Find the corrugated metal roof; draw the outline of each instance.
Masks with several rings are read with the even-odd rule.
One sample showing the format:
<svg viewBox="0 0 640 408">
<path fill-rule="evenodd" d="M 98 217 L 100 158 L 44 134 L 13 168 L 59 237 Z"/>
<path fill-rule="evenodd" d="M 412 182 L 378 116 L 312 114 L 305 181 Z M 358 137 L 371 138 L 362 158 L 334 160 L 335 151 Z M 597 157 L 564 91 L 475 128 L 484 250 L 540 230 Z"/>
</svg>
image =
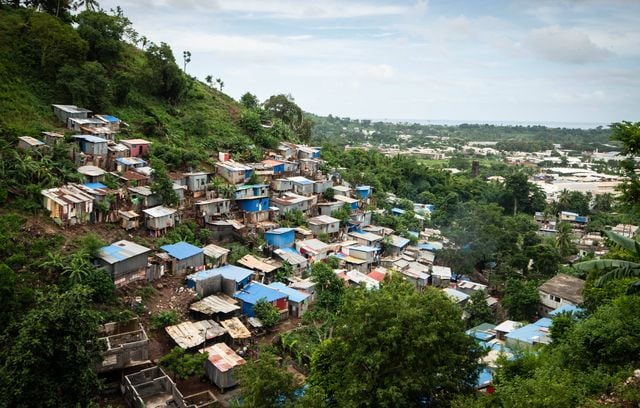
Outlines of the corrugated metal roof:
<svg viewBox="0 0 640 408">
<path fill-rule="evenodd" d="M 251 333 L 243 323 L 236 317 L 230 319 L 219 322 L 227 331 L 232 339 L 246 339 L 251 337 Z"/>
<path fill-rule="evenodd" d="M 174 214 L 177 210 L 165 207 L 161 205 L 155 207 L 143 210 L 144 213 L 151 217 L 157 218 L 167 216 Z"/>
<path fill-rule="evenodd" d="M 77 139 L 81 139 L 91 143 L 106 143 L 109 141 L 107 140 L 96 136 L 90 135 L 74 135 L 73 137 Z"/>
<path fill-rule="evenodd" d="M 204 252 L 203 249 L 189 243 L 182 241 L 172 244 L 164 245 L 159 248 L 165 251 L 174 258 L 181 260 L 186 259 Z"/>
<path fill-rule="evenodd" d="M 32 146 L 38 146 L 46 144 L 42 141 L 37 139 L 30 136 L 22 136 L 18 138 L 18 139 Z"/>
<path fill-rule="evenodd" d="M 187 276 L 187 280 L 197 281 L 207 279 L 213 276 L 220 275 L 224 276 L 222 278 L 233 280 L 237 282 L 241 282 L 245 280 L 253 275 L 253 271 L 251 270 L 233 265 L 226 265 L 221 267 L 198 272 Z"/>
<path fill-rule="evenodd" d="M 192 322 L 188 321 L 180 323 L 176 325 L 166 327 L 165 330 L 170 337 L 183 349 L 189 349 L 201 345 L 207 340 L 213 339 L 222 336 L 226 333 L 226 329 L 222 327 L 216 322 L 212 320 L 202 320 L 204 321 Z"/>
<path fill-rule="evenodd" d="M 131 166 L 138 165 L 142 164 L 142 165 L 146 164 L 146 161 L 138 157 L 118 157 L 120 158 L 116 158 L 116 161 L 124 165 Z"/>
<path fill-rule="evenodd" d="M 121 140 L 120 143 L 122 143 L 132 145 L 142 145 L 151 144 L 152 142 L 142 139 L 136 138 L 138 139 L 129 139 Z"/>
<path fill-rule="evenodd" d="M 237 354 L 228 346 L 224 343 L 218 343 L 204 349 L 202 352 L 207 352 L 209 357 L 208 360 L 221 372 L 226 372 L 237 366 L 245 364 L 246 362 L 242 357 Z"/>
<path fill-rule="evenodd" d="M 265 273 L 269 273 L 274 271 L 282 266 L 282 264 L 278 262 L 271 260 L 271 262 L 267 262 L 267 259 L 259 258 L 249 254 L 236 261 L 241 265 L 254 270 Z"/>
<path fill-rule="evenodd" d="M 384 237 L 371 233 L 353 231 L 349 233 L 349 236 L 355 237 L 357 240 L 358 238 L 373 242 L 377 241 L 381 241 Z"/>
<path fill-rule="evenodd" d="M 280 282 L 274 282 L 269 285 L 270 289 L 271 288 L 281 292 L 288 296 L 289 300 L 295 302 L 299 303 L 305 300 L 310 297 L 310 295 L 299 291 L 293 288 L 287 286 Z"/>
<path fill-rule="evenodd" d="M 99 258 L 110 264 L 113 264 L 151 251 L 151 249 L 127 240 L 120 240 L 108 246 L 102 247 L 100 250 Z"/>
<path fill-rule="evenodd" d="M 325 225 L 340 222 L 340 220 L 326 215 L 322 215 L 311 218 L 307 220 L 309 224 L 316 225 Z"/>
<path fill-rule="evenodd" d="M 87 165 L 85 166 L 81 166 L 77 168 L 78 172 L 84 175 L 95 177 L 105 175 L 106 173 L 107 172 L 99 167 L 91 165 Z"/>
<path fill-rule="evenodd" d="M 230 250 L 213 244 L 209 244 L 203 248 L 203 253 L 204 251 L 205 256 L 212 258 L 219 258 L 229 253 L 231 251 Z"/>
<path fill-rule="evenodd" d="M 301 176 L 295 176 L 293 177 L 288 177 L 287 179 L 295 183 L 300 184 L 307 185 L 315 183 L 313 181 Z"/>
<path fill-rule="evenodd" d="M 287 295 L 258 282 L 253 282 L 234 294 L 234 297 L 246 303 L 255 304 L 259 299 L 265 298 L 267 302 L 273 302 L 287 297 Z"/>
<path fill-rule="evenodd" d="M 227 314 L 240 310 L 240 306 L 236 305 L 237 301 L 226 296 L 223 297 L 218 295 L 211 295 L 197 302 L 195 302 L 190 306 L 190 310 L 202 313 L 207 315 L 211 315 L 219 313 Z"/>
</svg>

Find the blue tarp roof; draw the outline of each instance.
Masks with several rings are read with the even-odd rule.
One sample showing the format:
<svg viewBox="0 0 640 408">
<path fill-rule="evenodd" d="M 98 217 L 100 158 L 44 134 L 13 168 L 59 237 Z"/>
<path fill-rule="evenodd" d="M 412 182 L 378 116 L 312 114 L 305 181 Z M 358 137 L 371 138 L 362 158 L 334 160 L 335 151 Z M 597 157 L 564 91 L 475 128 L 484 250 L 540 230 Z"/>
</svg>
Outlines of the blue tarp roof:
<svg viewBox="0 0 640 408">
<path fill-rule="evenodd" d="M 566 312 L 569 313 L 574 314 L 583 312 L 585 310 L 572 305 L 564 305 L 548 313 L 550 314 L 548 315 L 553 317 Z"/>
<path fill-rule="evenodd" d="M 265 298 L 267 302 L 272 302 L 287 297 L 287 295 L 277 290 L 257 282 L 252 282 L 241 290 L 235 293 L 234 297 L 246 303 L 255 304 L 259 299 Z"/>
<path fill-rule="evenodd" d="M 426 243 L 421 243 L 423 244 L 418 244 L 417 247 L 422 250 L 432 251 L 436 251 L 437 249 L 432 244 Z"/>
<path fill-rule="evenodd" d="M 274 282 L 269 285 L 269 287 L 277 290 L 287 295 L 289 299 L 294 302 L 301 302 L 307 299 L 310 295 L 289 287 L 280 282 Z"/>
<path fill-rule="evenodd" d="M 103 138 L 91 135 L 76 135 L 72 137 L 79 139 L 83 139 L 86 141 L 93 143 L 106 143 L 109 141 Z"/>
<path fill-rule="evenodd" d="M 245 268 L 232 265 L 226 265 L 221 267 L 198 272 L 187 276 L 187 280 L 197 281 L 207 279 L 213 276 L 222 275 L 224 279 L 229 279 L 233 280 L 237 282 L 241 282 L 253 275 L 253 271 Z"/>
<path fill-rule="evenodd" d="M 491 384 L 493 380 L 493 375 L 492 371 L 488 368 L 484 368 L 479 375 L 476 383 L 476 387 L 478 388 L 482 388 L 487 386 Z"/>
<path fill-rule="evenodd" d="M 548 329 L 552 324 L 552 320 L 548 318 L 542 318 L 535 322 L 515 330 L 507 334 L 505 337 L 528 343 L 533 345 L 534 339 L 538 339 L 544 337 L 548 337 Z M 543 331 L 540 329 L 546 329 Z"/>
<path fill-rule="evenodd" d="M 183 241 L 172 244 L 166 245 L 161 246 L 160 249 L 164 250 L 171 256 L 179 260 L 182 260 L 191 257 L 200 253 L 203 253 L 203 249 Z"/>
<path fill-rule="evenodd" d="M 119 122 L 119 119 L 117 117 L 110 115 L 101 115 L 101 119 L 102 118 L 110 122 L 116 123 L 114 122 Z"/>
<path fill-rule="evenodd" d="M 102 189 L 107 188 L 107 186 L 103 184 L 98 182 L 93 182 L 95 183 L 86 183 L 83 185 L 91 189 Z"/>
</svg>

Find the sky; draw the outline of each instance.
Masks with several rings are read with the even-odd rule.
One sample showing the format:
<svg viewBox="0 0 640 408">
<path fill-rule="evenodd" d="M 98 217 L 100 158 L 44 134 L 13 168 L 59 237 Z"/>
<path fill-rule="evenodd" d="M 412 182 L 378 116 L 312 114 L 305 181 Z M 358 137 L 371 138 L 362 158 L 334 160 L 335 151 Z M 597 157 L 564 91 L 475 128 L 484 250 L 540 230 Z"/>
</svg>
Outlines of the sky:
<svg viewBox="0 0 640 408">
<path fill-rule="evenodd" d="M 199 0 L 102 0 L 99 5 L 106 10 L 120 6 L 140 34 L 157 43 L 166 42 L 171 46 L 180 67 L 184 49 L 193 53 L 186 72 L 203 80 L 209 74 L 224 81 L 224 92 L 237 99 L 248 90 L 262 101 L 275 94 L 290 94 L 305 111 L 323 115 L 368 119 L 493 121 L 609 123 L 624 120 L 640 121 L 640 0 L 397 0 Z"/>
</svg>

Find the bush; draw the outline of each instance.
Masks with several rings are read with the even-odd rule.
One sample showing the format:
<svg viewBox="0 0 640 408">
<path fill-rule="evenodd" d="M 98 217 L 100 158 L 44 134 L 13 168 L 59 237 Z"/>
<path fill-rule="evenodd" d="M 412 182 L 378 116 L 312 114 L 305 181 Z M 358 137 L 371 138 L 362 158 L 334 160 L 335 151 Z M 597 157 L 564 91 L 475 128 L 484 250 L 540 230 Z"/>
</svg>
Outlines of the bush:
<svg viewBox="0 0 640 408">
<path fill-rule="evenodd" d="M 253 308 L 256 317 L 260 319 L 264 326 L 268 329 L 272 328 L 278 323 L 280 319 L 280 315 L 278 311 L 275 306 L 264 298 L 257 301 Z"/>
<path fill-rule="evenodd" d="M 166 311 L 162 311 L 158 313 L 151 316 L 150 321 L 150 326 L 153 330 L 157 330 L 179 323 L 180 318 L 177 312 L 173 310 L 168 310 Z"/>
</svg>

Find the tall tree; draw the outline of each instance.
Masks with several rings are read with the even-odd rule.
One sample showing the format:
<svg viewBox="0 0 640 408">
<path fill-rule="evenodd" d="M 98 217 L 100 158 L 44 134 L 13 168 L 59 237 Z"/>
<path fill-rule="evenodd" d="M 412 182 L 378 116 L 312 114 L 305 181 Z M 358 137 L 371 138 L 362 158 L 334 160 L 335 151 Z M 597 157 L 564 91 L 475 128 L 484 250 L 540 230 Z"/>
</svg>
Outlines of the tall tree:
<svg viewBox="0 0 640 408">
<path fill-rule="evenodd" d="M 294 392 L 297 386 L 294 376 L 278 363 L 278 361 L 274 355 L 267 352 L 262 352 L 257 360 L 249 361 L 237 369 L 236 374 L 238 381 L 242 387 L 241 392 L 243 399 L 243 406 L 254 408 L 288 407 L 296 399 Z"/>
<path fill-rule="evenodd" d="M 153 160 L 152 165 L 153 172 L 152 173 L 153 182 L 151 185 L 151 190 L 160 196 L 163 204 L 169 206 L 176 206 L 179 202 L 179 198 L 173 187 L 173 182 L 168 174 L 165 163 L 161 160 L 157 158 Z"/>
<path fill-rule="evenodd" d="M 501 304 L 507 309 L 509 317 L 514 320 L 529 320 L 536 316 L 540 303 L 540 296 L 535 281 L 526 281 L 519 279 L 509 279 L 506 284 L 504 297 Z"/>
<path fill-rule="evenodd" d="M 574 237 L 572 228 L 570 224 L 566 222 L 560 222 L 557 227 L 556 240 L 556 244 L 561 256 L 566 257 L 576 252 L 576 248 L 573 242 Z"/>
<path fill-rule="evenodd" d="M 483 323 L 492 323 L 495 319 L 491 307 L 487 304 L 485 292 L 481 291 L 474 291 L 470 296 L 470 298 L 465 305 L 463 310 L 467 316 L 466 322 L 469 329 Z"/>
<path fill-rule="evenodd" d="M 379 290 L 371 291 L 364 289 L 349 290 L 345 294 L 345 300 L 338 314 L 333 338 L 322 342 L 312 357 L 312 368 L 309 380 L 312 385 L 317 385 L 325 391 L 328 399 L 341 407 L 412 407 L 428 401 L 446 402 L 459 392 L 471 391 L 478 374 L 478 359 L 482 353 L 478 345 L 464 333 L 460 310 L 439 291 L 432 289 L 419 293 L 409 284 L 398 277 L 393 277 L 383 283 Z"/>
<path fill-rule="evenodd" d="M 36 306 L 28 312 L 22 321 L 2 340 L 0 378 L 0 401 L 8 407 L 64 407 L 87 406 L 99 391 L 100 383 L 94 369 L 95 365 L 101 361 L 98 334 L 99 314 L 89 306 L 90 293 L 86 288 L 75 287 L 64 293 L 53 291 L 41 296 Z"/>
<path fill-rule="evenodd" d="M 620 187 L 622 203 L 636 216 L 640 216 L 640 177 L 637 171 L 638 166 L 636 161 L 631 157 L 622 163 L 623 169 L 625 171 L 627 178 Z M 622 149 L 621 153 L 632 156 L 640 156 L 640 122 L 633 123 L 626 121 L 617 123 L 611 124 L 612 135 L 610 139 L 622 142 Z"/>
</svg>

